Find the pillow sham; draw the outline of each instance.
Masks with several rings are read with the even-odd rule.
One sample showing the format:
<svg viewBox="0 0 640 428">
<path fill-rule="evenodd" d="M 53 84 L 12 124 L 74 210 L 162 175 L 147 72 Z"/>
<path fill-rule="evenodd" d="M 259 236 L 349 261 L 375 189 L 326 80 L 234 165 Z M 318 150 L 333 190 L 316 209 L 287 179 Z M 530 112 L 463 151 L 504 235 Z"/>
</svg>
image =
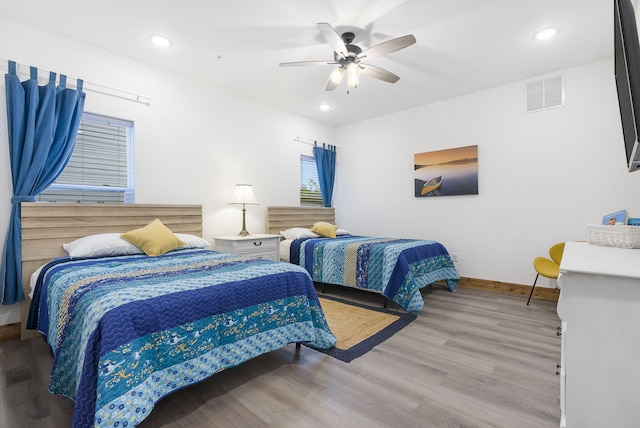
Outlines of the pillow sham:
<svg viewBox="0 0 640 428">
<path fill-rule="evenodd" d="M 200 237 L 194 235 L 181 233 L 174 233 L 180 240 L 184 242 L 184 248 L 200 248 L 202 249 L 210 247 L 212 245 L 208 241 Z"/>
<path fill-rule="evenodd" d="M 305 238 L 317 238 L 321 236 L 313 232 L 307 228 L 295 227 L 297 228 L 291 228 L 284 231 L 280 231 L 280 234 L 287 240 L 291 240 Z"/>
<path fill-rule="evenodd" d="M 154 219 L 153 221 L 144 227 L 132 230 L 121 235 L 121 238 L 139 247 L 149 256 L 158 256 L 177 248 L 185 246 L 185 242 L 181 240 L 168 228 L 158 219 Z"/>
<path fill-rule="evenodd" d="M 120 237 L 120 233 L 105 233 L 86 236 L 78 239 L 72 242 L 63 244 L 63 249 L 68 253 L 70 258 L 74 259 L 83 258 L 91 258 L 128 255 L 143 254 L 143 251 L 138 247 Z"/>
<path fill-rule="evenodd" d="M 320 235 L 321 236 L 331 238 L 336 238 L 336 232 L 338 227 L 330 223 L 326 222 L 316 222 L 311 229 L 311 231 Z"/>
</svg>

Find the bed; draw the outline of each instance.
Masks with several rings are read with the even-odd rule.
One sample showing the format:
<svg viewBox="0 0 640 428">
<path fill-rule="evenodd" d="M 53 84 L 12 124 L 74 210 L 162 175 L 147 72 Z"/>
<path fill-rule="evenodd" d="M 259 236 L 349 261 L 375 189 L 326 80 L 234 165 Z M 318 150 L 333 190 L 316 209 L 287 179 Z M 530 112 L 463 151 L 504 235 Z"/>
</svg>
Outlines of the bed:
<svg viewBox="0 0 640 428">
<path fill-rule="evenodd" d="M 52 350 L 53 360 L 49 391 L 75 400 L 73 427 L 135 426 L 143 420 L 162 397 L 257 356 L 294 343 L 304 343 L 317 348 L 329 348 L 335 344 L 335 339 L 328 327 L 313 284 L 307 272 L 298 266 L 269 260 L 245 258 L 209 250 L 202 237 L 201 207 L 144 205 L 104 206 L 60 204 L 23 204 L 23 272 L 26 292 L 32 298 L 25 324 L 41 332 Z M 155 240 L 157 230 L 179 240 L 159 250 L 162 254 L 146 255 L 157 248 L 147 240 L 150 226 Z M 120 233 L 128 230 L 138 245 L 120 239 Z M 121 241 L 108 245 L 95 243 L 117 238 Z M 143 241 L 136 241 L 139 231 L 145 232 Z M 75 243 L 64 251 L 62 243 Z"/>
<path fill-rule="evenodd" d="M 386 298 L 393 301 L 412 314 L 418 314 L 425 304 L 420 289 L 435 282 L 444 282 L 450 291 L 455 292 L 460 277 L 447 250 L 441 243 L 431 240 L 386 238 L 351 235 L 347 230 L 337 229 L 331 234 L 325 233 L 319 225 L 336 225 L 334 208 L 280 207 L 267 207 L 268 233 L 278 233 L 283 235 L 280 252 L 283 260 L 304 267 L 316 283 L 346 286 L 379 293 Z"/>
</svg>

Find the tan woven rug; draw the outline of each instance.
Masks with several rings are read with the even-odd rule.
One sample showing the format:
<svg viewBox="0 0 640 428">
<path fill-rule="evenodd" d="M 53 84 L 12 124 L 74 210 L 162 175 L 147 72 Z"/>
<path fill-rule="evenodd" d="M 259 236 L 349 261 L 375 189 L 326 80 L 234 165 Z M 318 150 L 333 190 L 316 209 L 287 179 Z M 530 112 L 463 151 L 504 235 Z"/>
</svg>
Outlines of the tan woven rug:
<svg viewBox="0 0 640 428">
<path fill-rule="evenodd" d="M 337 340 L 335 347 L 328 350 L 319 350 L 343 361 L 348 362 L 364 354 L 380 343 L 387 339 L 414 320 L 415 316 L 405 313 L 391 310 L 381 307 L 377 307 L 351 302 L 330 296 L 319 296 L 321 305 L 330 328 Z"/>
</svg>

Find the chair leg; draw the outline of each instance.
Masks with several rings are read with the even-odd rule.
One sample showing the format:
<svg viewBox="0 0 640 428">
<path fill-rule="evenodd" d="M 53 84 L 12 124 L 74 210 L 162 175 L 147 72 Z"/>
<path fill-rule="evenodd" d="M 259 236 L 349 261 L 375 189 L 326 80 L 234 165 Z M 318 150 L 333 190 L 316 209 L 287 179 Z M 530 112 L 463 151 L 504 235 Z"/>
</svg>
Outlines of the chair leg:
<svg viewBox="0 0 640 428">
<path fill-rule="evenodd" d="M 539 276 L 539 274 L 537 274 L 532 287 L 529 297 L 527 301 L 527 304 L 528 306 L 531 299 L 535 286 L 536 283 Z"/>
</svg>

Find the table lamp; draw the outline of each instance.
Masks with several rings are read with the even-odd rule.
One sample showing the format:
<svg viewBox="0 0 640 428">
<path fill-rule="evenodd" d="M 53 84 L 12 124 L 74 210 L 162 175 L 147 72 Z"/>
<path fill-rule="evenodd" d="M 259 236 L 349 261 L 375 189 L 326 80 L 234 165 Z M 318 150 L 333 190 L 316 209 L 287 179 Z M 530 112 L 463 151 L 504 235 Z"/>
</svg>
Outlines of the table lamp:
<svg viewBox="0 0 640 428">
<path fill-rule="evenodd" d="M 259 203 L 254 196 L 253 189 L 252 185 L 246 184 L 236 184 L 235 190 L 233 198 L 230 204 L 242 204 L 242 229 L 238 235 L 239 236 L 247 236 L 251 234 L 246 230 L 246 224 L 245 220 L 246 210 L 245 205 L 258 205 Z"/>
</svg>

